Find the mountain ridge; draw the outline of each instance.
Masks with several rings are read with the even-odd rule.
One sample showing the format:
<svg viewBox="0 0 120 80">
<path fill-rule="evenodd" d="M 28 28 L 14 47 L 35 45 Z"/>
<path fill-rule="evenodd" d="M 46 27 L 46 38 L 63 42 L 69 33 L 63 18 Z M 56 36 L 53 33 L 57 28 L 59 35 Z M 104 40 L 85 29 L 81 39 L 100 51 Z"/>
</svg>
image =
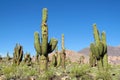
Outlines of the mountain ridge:
<svg viewBox="0 0 120 80">
<path fill-rule="evenodd" d="M 108 50 L 107 54 L 110 56 L 120 56 L 120 46 L 107 46 L 107 52 Z M 87 48 L 81 49 L 83 50 L 78 51 L 78 53 L 84 53 L 85 55 L 89 55 L 90 51 L 88 46 Z"/>
</svg>

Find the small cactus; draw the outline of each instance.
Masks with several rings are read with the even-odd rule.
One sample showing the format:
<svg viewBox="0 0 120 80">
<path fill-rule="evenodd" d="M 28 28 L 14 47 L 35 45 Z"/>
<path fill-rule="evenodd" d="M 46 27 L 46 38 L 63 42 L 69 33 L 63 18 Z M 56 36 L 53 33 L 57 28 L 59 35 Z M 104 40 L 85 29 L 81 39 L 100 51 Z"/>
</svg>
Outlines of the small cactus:
<svg viewBox="0 0 120 80">
<path fill-rule="evenodd" d="M 7 52 L 7 61 L 9 61 L 11 59 L 9 55 L 9 52 Z"/>
<path fill-rule="evenodd" d="M 31 65 L 31 60 L 30 53 L 26 53 L 24 56 L 24 61 L 28 66 Z"/>
<path fill-rule="evenodd" d="M 22 60 L 23 56 L 23 48 L 20 44 L 16 44 L 15 48 L 14 49 L 13 60 L 13 64 L 18 65 L 19 65 Z"/>
<path fill-rule="evenodd" d="M 57 58 L 54 53 L 52 56 L 52 64 L 55 68 L 57 65 Z"/>
<path fill-rule="evenodd" d="M 55 67 L 59 67 L 61 64 L 61 59 L 62 61 L 60 53 L 58 52 L 58 48 L 56 46 L 55 53 L 54 55 L 53 53 L 52 60 L 52 65 Z"/>
<path fill-rule="evenodd" d="M 84 56 L 80 56 L 79 61 L 78 60 L 79 64 L 84 64 L 85 57 Z"/>
<path fill-rule="evenodd" d="M 57 67 L 59 67 L 60 66 L 62 61 L 61 54 L 59 53 L 57 53 Z"/>
</svg>

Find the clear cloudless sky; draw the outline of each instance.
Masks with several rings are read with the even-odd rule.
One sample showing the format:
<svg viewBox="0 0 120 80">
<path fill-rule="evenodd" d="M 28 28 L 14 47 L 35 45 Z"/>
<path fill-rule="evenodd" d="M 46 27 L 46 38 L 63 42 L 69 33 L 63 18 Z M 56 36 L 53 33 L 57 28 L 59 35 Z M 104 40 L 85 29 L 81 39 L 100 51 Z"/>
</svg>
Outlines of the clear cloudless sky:
<svg viewBox="0 0 120 80">
<path fill-rule="evenodd" d="M 59 40 L 58 41 L 59 51 L 61 48 L 61 34 L 64 33 L 65 37 L 65 45 L 66 49 L 75 50 L 73 51 L 78 51 L 84 48 L 89 47 L 90 43 L 94 41 L 93 36 L 93 28 L 92 26 L 95 22 L 100 32 L 105 31 L 107 36 L 107 41 L 108 45 L 115 46 L 119 46 L 120 44 L 120 0 L 0 0 L 0 55 L 5 56 L 8 51 L 12 57 L 14 49 L 16 43 L 20 43 L 23 46 L 24 52 L 30 52 L 32 56 L 36 54 L 34 47 L 34 33 L 35 31 L 39 31 L 41 35 L 41 27 L 40 29 L 41 21 L 41 12 L 43 7 L 48 8 L 48 21 L 49 35 L 49 39 L 53 37 Z"/>
</svg>

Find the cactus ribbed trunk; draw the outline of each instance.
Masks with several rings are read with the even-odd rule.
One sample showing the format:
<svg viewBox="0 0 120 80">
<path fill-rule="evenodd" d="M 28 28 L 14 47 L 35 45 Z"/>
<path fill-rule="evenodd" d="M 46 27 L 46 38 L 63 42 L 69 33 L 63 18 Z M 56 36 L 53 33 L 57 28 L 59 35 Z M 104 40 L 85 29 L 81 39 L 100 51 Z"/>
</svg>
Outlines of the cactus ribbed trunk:
<svg viewBox="0 0 120 80">
<path fill-rule="evenodd" d="M 34 33 L 34 46 L 36 51 L 39 56 L 40 54 L 40 70 L 42 71 L 47 70 L 48 64 L 48 54 L 52 52 L 55 48 L 58 42 L 56 39 L 52 38 L 51 39 L 49 43 L 48 42 L 48 28 L 47 24 L 48 10 L 45 8 L 43 8 L 42 13 L 42 23 L 41 28 L 42 32 L 41 30 L 42 33 L 41 38 L 41 42 L 40 40 L 39 33 L 37 32 Z"/>
<path fill-rule="evenodd" d="M 42 49 L 41 47 L 42 51 L 42 56 L 40 58 L 40 67 L 41 69 L 39 70 L 47 70 L 48 63 L 48 59 L 47 61 L 48 57 L 47 53 L 49 52 L 47 52 L 48 48 L 48 29 L 46 21 L 47 23 L 47 9 L 43 9 L 42 15 L 43 13 L 42 18 L 42 24 L 41 28 L 42 32 L 42 38 L 41 36 L 42 45 L 41 43 L 42 47 L 41 45 Z"/>
<path fill-rule="evenodd" d="M 48 69 L 47 65 L 48 67 L 48 61 L 46 56 L 42 55 L 40 57 L 40 70 L 43 71 L 47 70 Z"/>
</svg>

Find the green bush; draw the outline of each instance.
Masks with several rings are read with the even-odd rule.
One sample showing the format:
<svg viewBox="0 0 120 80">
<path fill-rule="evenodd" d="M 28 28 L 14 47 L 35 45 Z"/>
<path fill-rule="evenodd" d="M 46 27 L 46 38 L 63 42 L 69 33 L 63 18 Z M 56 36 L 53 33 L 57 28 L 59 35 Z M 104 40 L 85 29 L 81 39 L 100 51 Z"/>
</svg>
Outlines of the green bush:
<svg viewBox="0 0 120 80">
<path fill-rule="evenodd" d="M 84 75 L 86 75 L 86 73 L 90 71 L 90 66 L 87 64 L 78 65 L 80 64 L 75 64 L 71 67 L 70 72 L 70 76 L 73 77 L 80 77 Z"/>
</svg>

